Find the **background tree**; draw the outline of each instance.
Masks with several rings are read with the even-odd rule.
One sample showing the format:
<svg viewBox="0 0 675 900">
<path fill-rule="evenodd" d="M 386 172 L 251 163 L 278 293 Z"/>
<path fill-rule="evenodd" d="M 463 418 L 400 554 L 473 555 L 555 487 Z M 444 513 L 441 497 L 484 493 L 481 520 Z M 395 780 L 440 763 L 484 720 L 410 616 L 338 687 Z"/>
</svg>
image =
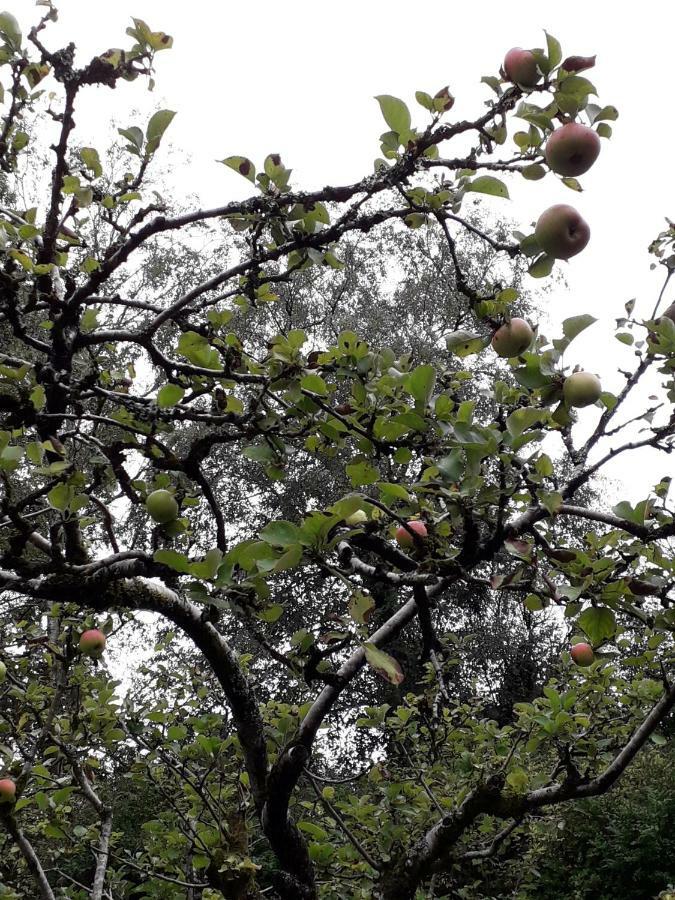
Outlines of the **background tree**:
<svg viewBox="0 0 675 900">
<path fill-rule="evenodd" d="M 445 122 L 454 100 L 447 89 L 416 95 L 425 123 L 416 128 L 406 103 L 389 95 L 378 98 L 387 127 L 374 173 L 353 184 L 297 191 L 279 155 L 270 153 L 259 172 L 244 156 L 222 160 L 256 187 L 252 198 L 210 209 L 174 210 L 149 189 L 153 160 L 175 113 L 159 109 L 145 126 L 120 129 L 123 145 L 107 157 L 78 142 L 74 115 L 81 92 L 152 76 L 153 59 L 172 39 L 135 18 L 130 49 L 111 49 L 81 66 L 70 46 L 53 51 L 45 34 L 57 11 L 46 1 L 44 17 L 25 39 L 10 13 L 0 15 L 6 98 L 0 158 L 6 176 L 0 312 L 8 340 L 2 352 L 0 582 L 4 596 L 1 818 L 7 834 L 2 876 L 15 896 L 122 897 L 409 898 L 481 891 L 480 866 L 505 850 L 504 885 L 514 884 L 507 848 L 523 844 L 530 821 L 569 801 L 586 801 L 613 786 L 648 741 L 665 742 L 662 728 L 673 707 L 673 513 L 664 476 L 637 506 L 621 500 L 608 511 L 588 492 L 608 461 L 646 446 L 665 456 L 673 447 L 675 314 L 620 320 L 618 336 L 636 355 L 619 395 L 603 392 L 593 373 L 568 373 L 563 352 L 594 317 L 576 316 L 552 339 L 522 318 L 533 313 L 522 284 L 584 249 L 589 229 L 572 207 L 560 203 L 541 214 L 533 235 L 515 234 L 471 207 L 473 195 L 509 196 L 504 176 L 537 180 L 552 172 L 571 190 L 595 161 L 617 110 L 591 103 L 590 58 L 567 57 L 550 35 L 545 50 L 509 52 L 484 113 L 472 121 Z M 123 700 L 97 651 L 80 638 L 100 628 L 109 648 L 138 632 L 156 641 Z M 19 203 L 15 183 L 44 159 L 39 133 L 54 124 L 47 191 Z M 634 417 L 625 402 L 657 370 L 659 397 Z M 675 235 L 671 225 L 651 247 L 670 281 Z M 558 648 L 563 627 L 594 661 L 575 667 Z M 139 830 L 129 825 L 140 800 L 148 804 Z M 461 157 L 446 151 L 460 137 L 472 143 Z M 580 441 L 577 416 L 595 424 Z"/>
</svg>

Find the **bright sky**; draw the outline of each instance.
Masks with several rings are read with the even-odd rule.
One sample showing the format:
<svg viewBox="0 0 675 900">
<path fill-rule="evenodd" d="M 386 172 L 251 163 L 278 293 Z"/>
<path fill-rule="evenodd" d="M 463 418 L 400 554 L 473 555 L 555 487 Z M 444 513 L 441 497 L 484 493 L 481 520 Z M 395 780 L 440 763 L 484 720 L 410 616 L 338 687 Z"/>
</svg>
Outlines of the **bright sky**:
<svg viewBox="0 0 675 900">
<path fill-rule="evenodd" d="M 382 92 L 403 97 L 413 109 L 413 123 L 425 124 L 425 111 L 413 101 L 417 88 L 433 93 L 447 83 L 457 100 L 451 116 L 476 118 L 489 91 L 479 78 L 497 72 L 505 52 L 512 46 L 544 46 L 544 27 L 561 41 L 564 55 L 598 55 L 597 67 L 586 74 L 598 88 L 601 104 L 616 104 L 620 113 L 611 142 L 604 141 L 599 161 L 583 179 L 584 194 L 575 194 L 552 178 L 534 184 L 515 177 L 509 182 L 512 202 L 490 198 L 485 201 L 527 227 L 550 203 L 565 202 L 577 207 L 592 227 L 589 249 L 564 266 L 569 289 L 546 295 L 552 321 L 589 311 L 601 320 L 572 346 L 568 363 L 579 363 L 601 375 L 606 388 L 617 392 L 624 383 L 616 368 L 631 366 L 632 351 L 615 342 L 610 327 L 627 300 L 637 296 L 636 316 L 650 316 L 661 278 L 649 270 L 648 242 L 665 226 L 664 215 L 675 219 L 675 181 L 673 174 L 675 119 L 672 115 L 674 3 L 651 0 L 625 6 L 569 0 L 553 5 L 522 0 L 516 4 L 484 0 L 479 4 L 430 1 L 418 5 L 400 0 L 343 0 L 338 5 L 306 0 L 245 3 L 209 0 L 60 0 L 60 22 L 47 33 L 50 47 L 73 40 L 85 58 L 131 41 L 124 33 L 132 15 L 174 36 L 174 48 L 157 56 L 157 89 L 149 95 L 139 83 L 122 84 L 113 92 L 95 89 L 77 116 L 76 142 L 101 146 L 112 117 L 124 124 L 143 123 L 157 106 L 179 111 L 167 136 L 191 157 L 191 165 L 175 172 L 180 194 L 196 189 L 204 204 L 213 205 L 247 194 L 247 181 L 213 161 L 235 153 L 248 156 L 258 165 L 268 152 L 278 152 L 294 172 L 293 185 L 304 188 L 354 181 L 370 172 L 379 150 L 378 137 L 385 128 L 373 96 Z M 616 466 L 611 474 L 629 482 L 626 495 L 637 498 L 666 471 L 646 454 L 629 466 Z M 30 0 L 5 0 L 5 9 L 15 14 L 26 31 L 39 11 Z M 140 121 L 132 119 L 131 108 L 141 110 Z M 674 284 L 665 303 L 675 300 Z M 596 410 L 581 413 L 594 420 Z"/>
</svg>

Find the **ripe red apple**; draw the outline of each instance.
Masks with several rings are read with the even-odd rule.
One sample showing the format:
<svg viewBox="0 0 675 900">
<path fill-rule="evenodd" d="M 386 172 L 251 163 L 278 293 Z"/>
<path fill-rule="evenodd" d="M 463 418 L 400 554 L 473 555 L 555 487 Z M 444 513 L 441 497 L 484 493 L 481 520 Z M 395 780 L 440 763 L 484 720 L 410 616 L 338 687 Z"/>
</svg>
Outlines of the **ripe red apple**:
<svg viewBox="0 0 675 900">
<path fill-rule="evenodd" d="M 543 252 L 557 259 L 568 259 L 582 251 L 586 246 L 590 238 L 590 229 L 588 225 L 578 212 L 571 206 L 564 204 L 557 204 L 550 207 L 541 214 L 535 226 L 535 236 Z"/>
<path fill-rule="evenodd" d="M 525 87 L 533 87 L 538 83 L 541 77 L 534 54 L 531 51 L 516 47 L 508 51 L 505 57 L 503 65 L 504 71 L 509 80 Z"/>
<path fill-rule="evenodd" d="M 146 508 L 152 519 L 161 524 L 167 524 L 173 521 L 177 518 L 179 511 L 178 505 L 173 495 L 168 490 L 160 489 L 152 492 L 146 499 Z"/>
<path fill-rule="evenodd" d="M 587 643 L 581 642 L 572 646 L 570 653 L 573 660 L 578 666 L 590 666 L 594 660 L 594 653 L 592 647 Z"/>
<path fill-rule="evenodd" d="M 106 638 L 102 631 L 98 629 L 91 629 L 82 633 L 79 642 L 79 649 L 81 653 L 92 658 L 99 658 L 103 653 L 106 643 Z"/>
<path fill-rule="evenodd" d="M 401 526 L 396 531 L 395 538 L 400 547 L 405 549 L 409 549 L 413 547 L 415 542 L 411 534 L 405 527 Z M 407 523 L 409 529 L 415 533 L 420 539 L 425 540 L 429 534 L 425 524 L 419 520 L 412 520 Z"/>
<path fill-rule="evenodd" d="M 545 154 L 546 160 L 551 170 L 564 176 L 578 176 L 589 170 L 598 157 L 601 147 L 601 142 L 597 133 L 589 127 L 578 123 L 569 123 L 553 131 L 547 141 L 545 148 Z"/>
<path fill-rule="evenodd" d="M 526 350 L 532 341 L 534 333 L 527 321 L 521 318 L 512 318 L 509 323 L 505 323 L 497 329 L 492 338 L 492 346 L 499 357 L 506 358 L 517 356 Z"/>
<path fill-rule="evenodd" d="M 16 785 L 12 779 L 6 778 L 4 779 L 0 779 L 0 804 L 7 804 L 14 803 L 16 798 Z"/>
<path fill-rule="evenodd" d="M 588 372 L 580 371 L 572 374 L 565 379 L 563 386 L 563 397 L 568 407 L 582 408 L 594 404 L 599 398 L 602 392 L 602 388 L 600 380 L 593 374 Z"/>
</svg>

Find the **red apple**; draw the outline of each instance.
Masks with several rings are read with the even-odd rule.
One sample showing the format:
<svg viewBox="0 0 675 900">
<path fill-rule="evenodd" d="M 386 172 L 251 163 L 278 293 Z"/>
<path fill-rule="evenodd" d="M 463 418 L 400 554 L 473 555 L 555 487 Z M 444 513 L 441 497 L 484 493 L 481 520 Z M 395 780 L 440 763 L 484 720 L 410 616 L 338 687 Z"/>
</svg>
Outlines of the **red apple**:
<svg viewBox="0 0 675 900">
<path fill-rule="evenodd" d="M 578 176 L 589 170 L 598 157 L 601 147 L 601 142 L 597 133 L 589 127 L 578 123 L 569 123 L 553 131 L 547 141 L 545 148 L 545 158 L 552 171 L 564 176 Z"/>
<path fill-rule="evenodd" d="M 602 392 L 602 388 L 600 380 L 593 374 L 588 372 L 580 371 L 572 374 L 565 379 L 563 386 L 563 397 L 568 407 L 582 408 L 594 404 L 599 398 Z"/>
<path fill-rule="evenodd" d="M 91 629 L 82 633 L 79 642 L 79 649 L 81 653 L 92 658 L 99 658 L 103 653 L 106 643 L 106 638 L 102 631 L 98 629 Z"/>
<path fill-rule="evenodd" d="M 535 236 L 543 252 L 557 259 L 568 259 L 582 251 L 586 246 L 590 238 L 590 229 L 588 225 L 578 212 L 571 206 L 564 204 L 556 204 L 543 212 L 536 223 Z"/>
<path fill-rule="evenodd" d="M 413 547 L 415 542 L 409 531 L 405 527 L 401 526 L 396 531 L 395 538 L 400 547 L 405 549 L 409 549 Z M 419 520 L 412 520 L 407 523 L 409 529 L 415 533 L 420 539 L 425 540 L 429 534 L 425 524 Z"/>
<path fill-rule="evenodd" d="M 16 796 L 16 784 L 12 779 L 6 778 L 4 779 L 0 779 L 0 804 L 7 804 L 14 803 Z"/>
<path fill-rule="evenodd" d="M 519 355 L 526 350 L 532 341 L 534 335 L 532 329 L 526 320 L 519 318 L 512 318 L 509 323 L 505 323 L 497 329 L 492 338 L 491 344 L 497 355 L 503 358 L 510 358 Z"/>
<path fill-rule="evenodd" d="M 592 647 L 587 643 L 581 642 L 572 646 L 570 653 L 573 660 L 578 666 L 590 666 L 594 660 L 594 653 Z"/>
<path fill-rule="evenodd" d="M 508 51 L 504 59 L 503 68 L 506 75 L 509 80 L 525 87 L 532 87 L 536 85 L 541 78 L 536 59 L 533 52 L 516 47 Z"/>
</svg>

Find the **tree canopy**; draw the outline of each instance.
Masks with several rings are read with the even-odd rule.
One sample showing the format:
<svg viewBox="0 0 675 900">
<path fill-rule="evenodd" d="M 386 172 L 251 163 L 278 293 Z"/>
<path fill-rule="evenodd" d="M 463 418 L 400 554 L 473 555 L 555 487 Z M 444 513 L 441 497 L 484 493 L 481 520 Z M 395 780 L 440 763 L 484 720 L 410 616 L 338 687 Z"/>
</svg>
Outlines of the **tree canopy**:
<svg viewBox="0 0 675 900">
<path fill-rule="evenodd" d="M 416 92 L 416 113 L 393 95 L 376 97 L 386 126 L 373 172 L 352 184 L 300 190 L 278 152 L 258 164 L 238 154 L 222 159 L 224 177 L 248 179 L 252 196 L 211 208 L 174 208 L 156 189 L 152 173 L 175 112 L 159 108 L 147 122 L 118 129 L 109 152 L 79 141 L 77 105 L 86 90 L 134 90 L 125 82 L 153 81 L 154 58 L 173 38 L 134 18 L 127 44 L 82 63 L 72 46 L 52 48 L 48 25 L 58 17 L 51 0 L 40 0 L 45 14 L 25 36 L 11 13 L 1 13 L 0 265 L 0 749 L 1 897 L 41 898 L 378 898 L 488 897 L 491 865 L 528 846 L 563 803 L 589 810 L 647 752 L 665 785 L 675 694 L 675 516 L 669 494 L 675 431 L 675 305 L 666 306 L 675 259 L 675 228 L 670 221 L 649 249 L 665 280 L 649 318 L 621 307 L 615 336 L 625 347 L 624 387 L 613 395 L 590 369 L 572 372 L 564 354 L 578 335 L 597 322 L 590 313 L 566 319 L 549 337 L 538 324 L 533 290 L 587 245 L 590 228 L 567 201 L 602 154 L 618 110 L 596 101 L 591 57 L 567 56 L 550 34 L 543 49 L 513 49 L 485 76 L 486 106 L 473 120 L 455 120 L 450 89 Z M 562 199 L 521 232 L 494 214 L 515 179 L 557 179 Z M 597 487 L 608 463 L 644 448 L 654 452 L 654 481 L 637 504 Z M 556 883 L 552 863 L 541 884 Z"/>
</svg>

